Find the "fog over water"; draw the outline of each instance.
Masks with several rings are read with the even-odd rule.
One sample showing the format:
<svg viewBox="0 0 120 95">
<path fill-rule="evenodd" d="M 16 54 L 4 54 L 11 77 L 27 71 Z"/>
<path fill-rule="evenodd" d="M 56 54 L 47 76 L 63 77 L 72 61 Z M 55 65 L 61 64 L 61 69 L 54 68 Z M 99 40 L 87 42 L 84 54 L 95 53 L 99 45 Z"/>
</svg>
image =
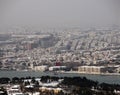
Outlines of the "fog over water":
<svg viewBox="0 0 120 95">
<path fill-rule="evenodd" d="M 27 26 L 46 27 L 63 27 L 61 26 L 73 27 L 80 26 L 80 27 L 105 26 L 116 25 L 120 25 L 120 0 L 0 0 L 0 27 L 5 28 L 9 26 L 9 27 L 18 26 Z"/>
</svg>

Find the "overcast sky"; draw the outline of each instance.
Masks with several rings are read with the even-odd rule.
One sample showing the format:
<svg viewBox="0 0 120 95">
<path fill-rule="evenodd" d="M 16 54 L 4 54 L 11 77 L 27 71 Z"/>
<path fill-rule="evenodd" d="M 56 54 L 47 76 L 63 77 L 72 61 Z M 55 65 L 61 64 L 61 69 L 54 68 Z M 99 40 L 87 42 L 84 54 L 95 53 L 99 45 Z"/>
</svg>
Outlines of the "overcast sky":
<svg viewBox="0 0 120 95">
<path fill-rule="evenodd" d="M 83 27 L 103 26 L 107 26 L 115 24 L 118 25 L 120 25 L 120 0 L 0 0 L 0 26 L 2 27 L 11 26 L 9 27 L 16 26 L 29 26 L 48 27 L 59 27 L 63 26 L 74 27 L 78 26 Z"/>
</svg>

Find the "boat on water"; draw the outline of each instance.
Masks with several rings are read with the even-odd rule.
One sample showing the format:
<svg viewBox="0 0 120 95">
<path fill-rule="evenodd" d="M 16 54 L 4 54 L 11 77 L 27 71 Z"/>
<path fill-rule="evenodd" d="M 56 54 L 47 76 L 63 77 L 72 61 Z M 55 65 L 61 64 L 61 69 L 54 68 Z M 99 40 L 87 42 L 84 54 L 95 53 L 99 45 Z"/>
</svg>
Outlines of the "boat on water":
<svg viewBox="0 0 120 95">
<path fill-rule="evenodd" d="M 53 71 L 54 75 L 58 75 L 58 72 L 54 72 Z"/>
<path fill-rule="evenodd" d="M 49 73 L 52 73 L 54 75 L 58 75 L 60 73 L 56 71 L 44 71 L 45 73 L 49 75 Z"/>
<path fill-rule="evenodd" d="M 0 71 L 16 71 L 16 69 L 0 69 Z"/>
</svg>

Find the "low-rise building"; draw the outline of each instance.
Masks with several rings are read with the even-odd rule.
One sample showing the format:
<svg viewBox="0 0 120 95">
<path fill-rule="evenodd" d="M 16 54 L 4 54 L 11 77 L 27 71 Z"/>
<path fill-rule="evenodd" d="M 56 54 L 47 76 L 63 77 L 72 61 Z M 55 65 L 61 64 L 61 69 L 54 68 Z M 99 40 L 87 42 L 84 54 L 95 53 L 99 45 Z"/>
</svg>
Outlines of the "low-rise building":
<svg viewBox="0 0 120 95">
<path fill-rule="evenodd" d="M 33 70 L 38 71 L 45 71 L 49 68 L 47 67 L 49 66 L 43 65 L 39 66 L 34 66 Z"/>
<path fill-rule="evenodd" d="M 106 69 L 104 66 L 79 66 L 78 68 L 78 72 L 82 73 L 93 74 L 98 74 L 105 73 Z"/>
<path fill-rule="evenodd" d="M 63 71 L 68 67 L 64 66 L 51 66 L 53 67 L 49 67 L 49 71 L 54 71 L 63 70 Z"/>
</svg>

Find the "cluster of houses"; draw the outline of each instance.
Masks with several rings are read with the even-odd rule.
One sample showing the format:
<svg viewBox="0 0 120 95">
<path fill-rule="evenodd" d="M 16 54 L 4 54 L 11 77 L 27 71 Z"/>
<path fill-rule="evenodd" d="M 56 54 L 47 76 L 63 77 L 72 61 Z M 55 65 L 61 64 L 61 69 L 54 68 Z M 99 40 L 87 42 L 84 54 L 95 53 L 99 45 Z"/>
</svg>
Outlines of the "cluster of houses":
<svg viewBox="0 0 120 95">
<path fill-rule="evenodd" d="M 52 93 L 52 95 L 58 95 L 60 93 L 67 93 L 63 88 L 58 85 L 63 81 L 63 79 L 59 79 L 58 81 L 47 80 L 47 82 L 41 82 L 41 78 L 35 78 L 34 80 L 32 79 L 25 79 L 24 78 L 23 83 L 11 84 L 7 84 L 2 87 L 6 90 L 6 95 L 41 95 L 46 95 L 46 93 Z M 5 95 L 4 93 L 5 93 L 4 91 L 0 90 L 0 95 Z"/>
</svg>

